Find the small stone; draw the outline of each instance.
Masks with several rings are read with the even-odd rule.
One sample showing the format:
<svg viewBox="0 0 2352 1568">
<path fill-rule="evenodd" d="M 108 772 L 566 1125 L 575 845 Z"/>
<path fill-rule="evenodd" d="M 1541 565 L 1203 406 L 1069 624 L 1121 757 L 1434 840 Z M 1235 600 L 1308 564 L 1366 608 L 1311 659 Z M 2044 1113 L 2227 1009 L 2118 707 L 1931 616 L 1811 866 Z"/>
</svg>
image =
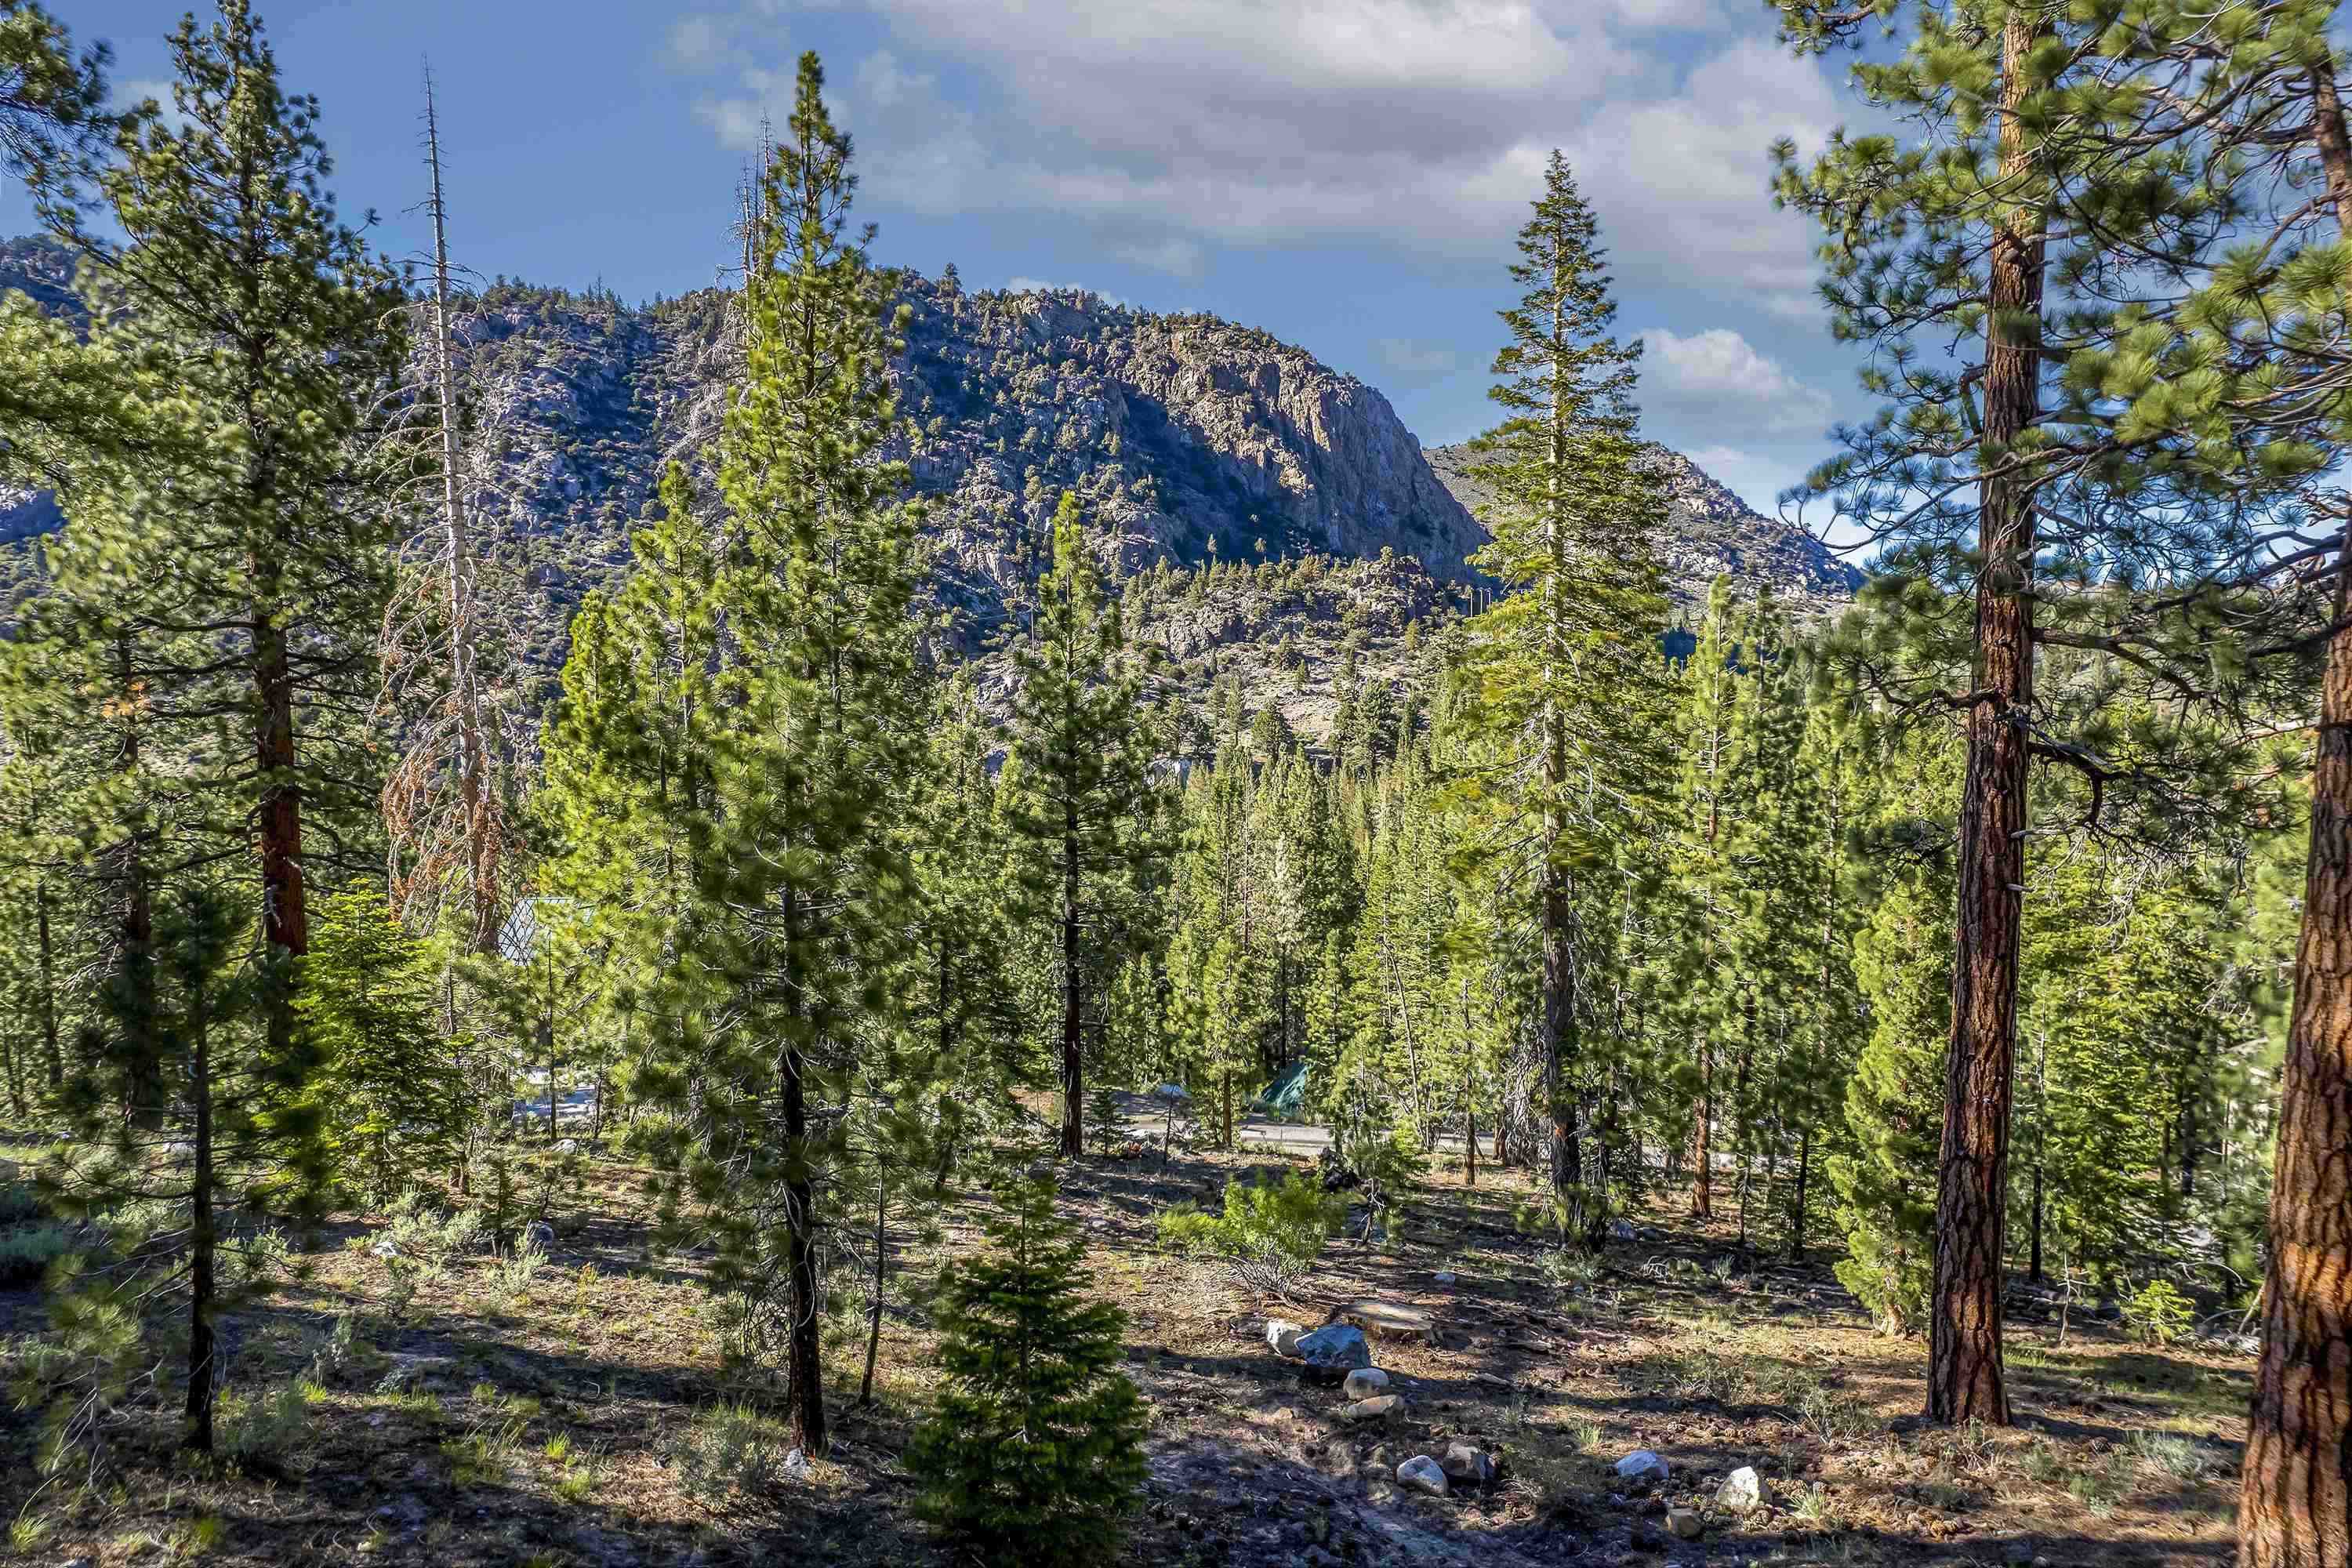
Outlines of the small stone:
<svg viewBox="0 0 2352 1568">
<path fill-rule="evenodd" d="M 1394 1461 L 1390 1450 L 1384 1443 L 1374 1447 L 1366 1458 L 1366 1466 L 1376 1469 L 1386 1469 L 1392 1468 Z"/>
<path fill-rule="evenodd" d="M 1609 1231 L 1612 1239 L 1629 1242 L 1636 1240 L 1638 1234 L 1635 1227 L 1627 1220 L 1622 1218 L 1612 1221 Z"/>
<path fill-rule="evenodd" d="M 1445 1472 L 1434 1458 L 1426 1455 L 1419 1455 L 1408 1459 L 1398 1468 L 1396 1474 L 1399 1486 L 1436 1497 L 1445 1496 L 1449 1488 Z"/>
<path fill-rule="evenodd" d="M 1769 1489 L 1754 1467 L 1742 1467 L 1729 1473 L 1717 1490 L 1716 1500 L 1718 1505 L 1738 1513 L 1745 1513 L 1768 1504 L 1770 1500 Z"/>
<path fill-rule="evenodd" d="M 1384 1420 L 1393 1415 L 1401 1413 L 1405 1402 L 1402 1395 L 1388 1394 L 1360 1400 L 1344 1406 L 1339 1414 L 1342 1419 L 1352 1422 Z"/>
<path fill-rule="evenodd" d="M 1694 1510 L 1685 1507 L 1675 1507 L 1669 1510 L 1667 1516 L 1667 1527 L 1677 1538 L 1687 1541 L 1696 1540 L 1703 1534 L 1705 1526 L 1698 1513 Z"/>
<path fill-rule="evenodd" d="M 522 1247 L 527 1250 L 535 1250 L 543 1254 L 552 1251 L 557 1241 L 553 1227 L 542 1220 L 535 1220 L 526 1226 L 522 1234 Z"/>
<path fill-rule="evenodd" d="M 1301 1325 L 1279 1318 L 1268 1320 L 1265 1331 L 1266 1342 L 1276 1353 L 1287 1357 L 1295 1357 L 1297 1353 L 1297 1342 L 1306 1331 Z"/>
<path fill-rule="evenodd" d="M 1445 1473 L 1451 1479 L 1482 1485 L 1495 1479 L 1496 1466 L 1492 1457 L 1473 1444 L 1457 1441 L 1449 1445 L 1441 1464 Z"/>
<path fill-rule="evenodd" d="M 1439 1270 L 1433 1276 L 1435 1284 L 1449 1287 L 1456 1282 L 1457 1276 L 1451 1270 Z"/>
<path fill-rule="evenodd" d="M 1614 1468 L 1620 1479 L 1640 1481 L 1663 1482 L 1668 1479 L 1670 1472 L 1668 1463 L 1655 1452 L 1646 1449 L 1638 1449 L 1621 1459 Z"/>
<path fill-rule="evenodd" d="M 786 1479 L 796 1481 L 805 1481 L 809 1477 L 808 1462 L 802 1449 L 796 1447 L 788 1451 L 781 1468 Z"/>
<path fill-rule="evenodd" d="M 1386 1372 L 1378 1368 L 1363 1368 L 1349 1373 L 1344 1382 L 1343 1393 L 1349 1399 L 1366 1399 L 1384 1394 L 1389 1389 L 1390 1378 Z"/>
</svg>

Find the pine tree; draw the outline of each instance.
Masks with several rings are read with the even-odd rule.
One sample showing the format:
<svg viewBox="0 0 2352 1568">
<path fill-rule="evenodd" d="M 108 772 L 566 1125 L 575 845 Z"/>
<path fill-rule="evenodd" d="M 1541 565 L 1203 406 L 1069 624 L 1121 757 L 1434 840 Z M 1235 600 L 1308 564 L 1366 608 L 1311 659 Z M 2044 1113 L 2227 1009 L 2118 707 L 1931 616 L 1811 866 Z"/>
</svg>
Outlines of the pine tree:
<svg viewBox="0 0 2352 1568">
<path fill-rule="evenodd" d="M 1531 900 L 1540 961 L 1540 1049 L 1549 1183 L 1578 1229 L 1598 1215 L 1586 1201 L 1581 1149 L 1590 1130 L 1595 1068 L 1582 1047 L 1579 879 L 1609 863 L 1662 769 L 1654 752 L 1664 680 L 1655 652 L 1666 613 L 1646 535 L 1661 503 L 1635 437 L 1632 397 L 1640 348 L 1609 335 L 1614 313 L 1595 219 L 1556 152 L 1510 274 L 1528 292 L 1501 315 L 1510 339 L 1495 359 L 1493 396 L 1510 416 L 1478 444 L 1474 476 L 1496 500 L 1484 514 L 1495 538 L 1476 562 L 1514 591 L 1471 624 L 1462 672 L 1478 689 L 1460 725 L 1495 753 L 1463 793 L 1472 805 L 1525 816 L 1532 831 Z"/>
<path fill-rule="evenodd" d="M 87 174 L 92 159 L 102 153 L 114 122 L 105 110 L 109 96 L 104 74 L 112 56 L 103 42 L 75 53 L 67 29 L 34 0 L 0 0 L 0 168 L 36 187 L 59 191 L 78 174 Z"/>
<path fill-rule="evenodd" d="M 947 1379 L 935 1414 L 917 1433 L 906 1463 L 925 1485 L 917 1510 L 993 1564 L 1086 1565 L 1113 1558 L 1145 1474 L 1143 1405 L 1131 1382 L 1116 1369 L 1123 1358 L 1124 1314 L 1085 1295 L 1083 1236 L 1054 1212 L 1052 1188 L 1042 1184 L 1006 1191 L 983 1226 L 991 1250 L 949 1267 L 940 1294 L 940 1363 Z"/>
<path fill-rule="evenodd" d="M 637 538 L 641 568 L 615 595 L 583 606 L 549 743 L 550 810 L 571 841 L 562 883 L 595 901 L 622 961 L 614 1005 L 641 1021 L 652 1069 L 640 1082 L 683 1112 L 667 1200 L 675 1226 L 696 1224 L 718 1251 L 712 1285 L 743 1308 L 759 1350 L 780 1355 L 794 1440 L 812 1455 L 827 1445 L 821 1349 L 824 1174 L 841 1152 L 841 1106 L 900 1028 L 895 997 L 906 962 L 910 879 L 890 804 L 913 788 L 919 701 L 914 651 L 918 547 L 901 466 L 877 459 L 897 422 L 884 366 L 898 348 L 888 284 L 847 227 L 850 145 L 824 107 L 821 64 L 803 56 L 787 132 L 768 169 L 746 298 L 746 380 L 721 428 L 717 480 L 723 528 L 696 519 L 684 473 L 672 469 L 656 526 Z"/>
<path fill-rule="evenodd" d="M 1136 902 L 1166 854 L 1158 787 L 1150 772 L 1156 747 L 1142 699 L 1143 660 L 1127 649 L 1118 610 L 1100 592 L 1076 497 L 1065 495 L 1054 517 L 1054 567 L 1041 582 L 1034 647 L 1015 651 L 1021 683 L 1015 700 L 1004 797 L 1027 919 L 1054 928 L 1058 1018 L 1057 1054 L 1061 1096 L 1060 1152 L 1069 1159 L 1083 1153 L 1088 991 L 1106 988 L 1137 925 Z"/>
<path fill-rule="evenodd" d="M 449 1169 L 464 1135 L 466 1100 L 456 1062 L 467 1044 L 443 1040 L 436 1019 L 434 966 L 425 945 L 403 931 L 375 890 L 357 889 L 323 900 L 313 949 L 303 962 L 298 1009 L 302 1028 L 320 1061 L 309 1095 L 320 1127 L 328 1169 L 366 1203 L 383 1205 L 427 1173 Z"/>
</svg>

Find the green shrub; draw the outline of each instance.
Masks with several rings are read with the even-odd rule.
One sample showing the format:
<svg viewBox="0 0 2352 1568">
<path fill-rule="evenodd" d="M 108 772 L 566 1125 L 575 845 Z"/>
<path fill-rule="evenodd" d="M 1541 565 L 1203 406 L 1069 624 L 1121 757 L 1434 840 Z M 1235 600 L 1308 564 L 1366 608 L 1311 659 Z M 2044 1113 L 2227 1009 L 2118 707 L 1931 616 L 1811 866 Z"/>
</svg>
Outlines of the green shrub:
<svg viewBox="0 0 2352 1568">
<path fill-rule="evenodd" d="M 792 1448 L 783 1425 L 743 1404 L 719 1405 L 697 1416 L 684 1436 L 671 1446 L 667 1454 L 688 1495 L 716 1510 L 761 1497 L 786 1475 Z"/>
<path fill-rule="evenodd" d="M 2189 1336 L 2194 1322 L 2194 1302 L 2167 1280 L 2154 1279 L 2124 1305 L 2125 1322 L 2145 1343 L 2167 1347 Z"/>
<path fill-rule="evenodd" d="M 47 1216 L 47 1211 L 32 1184 L 13 1175 L 0 1179 L 0 1228 L 37 1221 Z"/>
<path fill-rule="evenodd" d="M 1083 1237 L 1054 1213 L 1052 1186 L 1034 1183 L 1009 1190 L 985 1227 L 992 1246 L 986 1254 L 950 1266 L 940 1285 L 940 1363 L 948 1377 L 935 1413 L 918 1431 L 905 1461 L 922 1484 L 916 1510 L 992 1564 L 1070 1568 L 1114 1561 L 1144 1476 L 1142 1404 L 1132 1384 L 1118 1371 L 1126 1321 L 1119 1309 L 1086 1297 Z"/>
<path fill-rule="evenodd" d="M 1156 1222 L 1160 1243 L 1173 1250 L 1195 1256 L 1221 1256 L 1231 1259 L 1243 1283 L 1289 1297 L 1344 1219 L 1343 1205 L 1313 1177 L 1294 1173 L 1270 1183 L 1230 1182 L 1224 1191 L 1223 1215 L 1211 1215 L 1186 1203 L 1163 1211 Z"/>
<path fill-rule="evenodd" d="M 293 1450 L 307 1427 L 310 1388 L 301 1381 L 290 1381 L 256 1396 L 226 1390 L 220 1394 L 215 1413 L 215 1452 L 228 1460 L 247 1467 L 276 1465 Z"/>
<path fill-rule="evenodd" d="M 58 1223 L 43 1223 L 0 1230 L 0 1285 L 22 1284 L 40 1279 L 53 1262 L 74 1248 L 71 1228 Z"/>
</svg>

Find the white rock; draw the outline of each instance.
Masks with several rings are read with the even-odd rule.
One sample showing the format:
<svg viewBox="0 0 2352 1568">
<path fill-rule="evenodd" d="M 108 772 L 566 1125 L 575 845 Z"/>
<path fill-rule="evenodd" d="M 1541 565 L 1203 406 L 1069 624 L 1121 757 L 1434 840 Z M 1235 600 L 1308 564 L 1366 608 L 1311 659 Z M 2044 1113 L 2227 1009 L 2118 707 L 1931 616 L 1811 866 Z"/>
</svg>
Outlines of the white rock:
<svg viewBox="0 0 2352 1568">
<path fill-rule="evenodd" d="M 1297 1340 L 1295 1353 L 1311 1367 L 1338 1378 L 1349 1371 L 1370 1367 L 1372 1360 L 1363 1331 L 1349 1324 L 1329 1324 Z"/>
<path fill-rule="evenodd" d="M 810 1468 L 802 1449 L 793 1448 L 786 1454 L 782 1466 L 782 1472 L 787 1479 L 797 1481 L 807 1480 Z"/>
<path fill-rule="evenodd" d="M 1297 1341 L 1306 1331 L 1303 1326 L 1279 1318 L 1268 1320 L 1265 1334 L 1268 1344 L 1278 1354 L 1294 1358 L 1297 1353 Z"/>
<path fill-rule="evenodd" d="M 1616 1474 L 1623 1479 L 1664 1482 L 1670 1474 L 1668 1463 L 1654 1452 L 1647 1449 L 1638 1449 L 1620 1460 L 1615 1467 Z"/>
<path fill-rule="evenodd" d="M 1718 1489 L 1716 1499 L 1718 1505 L 1733 1511 L 1743 1513 L 1766 1505 L 1770 1501 L 1769 1489 L 1754 1467 L 1741 1467 L 1729 1473 Z"/>
<path fill-rule="evenodd" d="M 1344 1382 L 1343 1393 L 1349 1399 L 1363 1399 L 1388 1393 L 1391 1379 L 1386 1372 L 1377 1368 L 1361 1368 L 1349 1373 Z"/>
<path fill-rule="evenodd" d="M 1446 1474 L 1436 1459 L 1427 1455 L 1420 1455 L 1408 1459 L 1397 1468 L 1396 1478 L 1399 1485 L 1434 1497 L 1444 1497 L 1449 1489 Z"/>
</svg>

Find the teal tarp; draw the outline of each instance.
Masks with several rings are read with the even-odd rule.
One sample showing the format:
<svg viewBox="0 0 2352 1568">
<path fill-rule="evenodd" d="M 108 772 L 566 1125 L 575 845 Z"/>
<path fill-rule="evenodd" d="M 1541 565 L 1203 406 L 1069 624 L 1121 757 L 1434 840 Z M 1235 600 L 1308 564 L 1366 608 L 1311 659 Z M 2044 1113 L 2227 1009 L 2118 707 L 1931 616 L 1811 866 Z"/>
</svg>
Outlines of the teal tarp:
<svg viewBox="0 0 2352 1568">
<path fill-rule="evenodd" d="M 1282 1069 L 1272 1082 L 1253 1102 L 1253 1109 L 1278 1116 L 1297 1116 L 1303 1114 L 1307 1064 L 1302 1060 Z"/>
</svg>

